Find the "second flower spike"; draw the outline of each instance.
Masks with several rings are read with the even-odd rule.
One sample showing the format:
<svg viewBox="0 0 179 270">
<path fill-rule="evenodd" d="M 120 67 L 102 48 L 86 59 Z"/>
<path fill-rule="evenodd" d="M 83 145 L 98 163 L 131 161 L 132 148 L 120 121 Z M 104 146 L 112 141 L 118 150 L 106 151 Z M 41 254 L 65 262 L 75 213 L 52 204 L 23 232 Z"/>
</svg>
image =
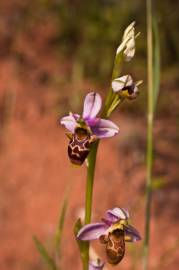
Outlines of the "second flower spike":
<svg viewBox="0 0 179 270">
<path fill-rule="evenodd" d="M 84 102 L 83 111 L 82 116 L 77 114 L 71 113 L 67 116 L 63 117 L 59 122 L 66 127 L 70 131 L 67 135 L 70 140 L 68 147 L 68 154 L 71 162 L 77 165 L 82 165 L 89 153 L 91 144 L 95 142 L 98 139 L 110 137 L 114 136 L 119 130 L 118 126 L 111 121 L 97 117 L 102 105 L 102 101 L 100 95 L 94 92 L 91 92 L 86 95 Z"/>
</svg>

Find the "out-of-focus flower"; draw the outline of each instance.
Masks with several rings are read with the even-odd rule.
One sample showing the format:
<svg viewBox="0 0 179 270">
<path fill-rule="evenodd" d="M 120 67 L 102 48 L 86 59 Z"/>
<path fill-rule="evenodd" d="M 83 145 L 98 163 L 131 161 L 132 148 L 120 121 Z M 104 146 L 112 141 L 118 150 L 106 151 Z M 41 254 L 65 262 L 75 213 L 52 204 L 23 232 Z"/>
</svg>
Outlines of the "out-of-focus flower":
<svg viewBox="0 0 179 270">
<path fill-rule="evenodd" d="M 135 22 L 132 22 L 125 30 L 123 35 L 122 42 L 119 46 L 116 53 L 118 54 L 122 52 L 124 53 L 125 59 L 126 61 L 130 61 L 134 56 L 135 52 L 135 37 L 136 39 L 135 32 L 135 27 L 134 29 Z"/>
<path fill-rule="evenodd" d="M 141 239 L 139 232 L 135 228 L 129 224 L 129 215 L 128 211 L 123 208 L 115 208 L 107 211 L 103 219 L 102 217 L 102 222 L 88 224 L 81 228 L 77 235 L 77 238 L 84 241 L 88 241 L 92 240 L 99 239 L 102 244 L 105 244 L 106 250 L 107 259 L 110 264 L 116 265 L 121 261 L 124 256 L 125 252 L 125 242 L 135 242 Z"/>
<path fill-rule="evenodd" d="M 129 75 L 124 75 L 124 76 L 117 78 L 112 81 L 112 88 L 115 93 L 119 93 L 120 96 L 126 98 L 131 99 L 135 99 L 139 93 L 138 86 L 138 85 L 142 83 L 142 81 L 140 81 L 136 83 L 134 83 L 132 77 Z"/>
<path fill-rule="evenodd" d="M 91 260 L 89 263 L 89 270 L 102 270 L 104 266 L 104 262 L 103 262 L 99 259 L 95 260 Z"/>
<path fill-rule="evenodd" d="M 115 135 L 119 130 L 118 126 L 111 121 L 97 117 L 97 115 L 100 110 L 102 105 L 102 101 L 100 95 L 94 92 L 90 92 L 85 96 L 83 111 L 82 116 L 75 114 L 71 113 L 67 116 L 63 117 L 60 122 L 63 125 L 71 132 L 66 135 L 70 138 L 70 142 L 68 146 L 68 154 L 70 159 L 72 163 L 79 165 L 83 163 L 87 156 L 90 150 L 90 145 L 98 139 L 103 138 L 111 137 Z"/>
</svg>

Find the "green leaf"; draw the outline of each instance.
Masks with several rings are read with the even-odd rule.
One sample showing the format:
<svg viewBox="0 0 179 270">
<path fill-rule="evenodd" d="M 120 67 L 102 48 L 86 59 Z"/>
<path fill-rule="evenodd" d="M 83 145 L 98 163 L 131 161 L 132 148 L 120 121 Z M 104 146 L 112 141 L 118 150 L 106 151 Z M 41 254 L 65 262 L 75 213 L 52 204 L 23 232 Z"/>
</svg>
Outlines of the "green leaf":
<svg viewBox="0 0 179 270">
<path fill-rule="evenodd" d="M 154 48 L 153 55 L 153 89 L 154 93 L 153 98 L 154 96 L 154 102 L 153 100 L 154 108 L 153 106 L 154 111 L 155 111 L 159 94 L 160 84 L 160 46 L 159 35 L 158 24 L 155 16 L 153 16 L 153 38 L 154 42 L 153 47 Z"/>
<path fill-rule="evenodd" d="M 61 208 L 59 220 L 55 235 L 55 246 L 56 252 L 60 253 L 60 247 L 62 234 L 64 226 L 64 224 L 66 213 L 68 201 L 67 197 L 65 197 L 63 201 L 62 208 Z"/>
<path fill-rule="evenodd" d="M 79 248 L 80 252 L 81 259 L 84 264 L 86 253 L 85 251 L 87 246 L 89 246 L 89 242 L 87 241 L 82 241 L 77 239 L 76 237 L 79 231 L 82 227 L 81 219 L 79 218 L 76 222 L 74 226 L 74 234 Z"/>
<path fill-rule="evenodd" d="M 33 239 L 36 246 L 36 247 L 45 263 L 48 265 L 49 269 L 53 270 L 57 270 L 57 267 L 55 262 L 51 256 L 49 254 L 47 250 L 43 244 L 38 240 L 36 236 L 34 236 Z"/>
</svg>

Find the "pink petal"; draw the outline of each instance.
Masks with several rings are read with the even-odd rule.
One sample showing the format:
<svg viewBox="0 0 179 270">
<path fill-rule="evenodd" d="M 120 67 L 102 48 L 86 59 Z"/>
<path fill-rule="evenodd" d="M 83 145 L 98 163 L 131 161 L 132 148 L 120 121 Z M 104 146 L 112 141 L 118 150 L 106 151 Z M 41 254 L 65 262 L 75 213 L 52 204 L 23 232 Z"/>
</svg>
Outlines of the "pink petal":
<svg viewBox="0 0 179 270">
<path fill-rule="evenodd" d="M 83 119 L 91 119 L 95 118 L 98 113 L 100 110 L 102 105 L 102 101 L 100 95 L 94 92 L 91 92 L 87 94 L 84 101 L 83 115 Z"/>
<path fill-rule="evenodd" d="M 104 223 L 91 223 L 93 224 L 84 225 L 86 226 L 82 227 L 80 231 L 78 232 L 77 237 L 78 239 L 86 241 L 98 239 L 100 236 L 105 234 L 107 229 L 108 229 L 108 226 Z"/>
<path fill-rule="evenodd" d="M 102 270 L 104 266 L 104 262 L 103 262 L 100 260 L 92 260 L 94 261 L 90 261 L 89 264 L 89 270 Z"/>
<path fill-rule="evenodd" d="M 80 116 L 76 114 L 74 116 L 71 112 L 68 116 L 64 116 L 60 121 L 60 123 L 66 127 L 67 129 L 73 133 L 74 133 L 74 131 L 76 127 L 77 123 L 76 120 L 79 119 Z"/>
<path fill-rule="evenodd" d="M 91 129 L 94 135 L 95 135 L 99 138 L 104 138 L 111 137 L 118 133 L 119 129 L 117 125 L 112 122 L 112 121 L 104 119 L 100 119 L 95 126 L 91 126 Z"/>
<path fill-rule="evenodd" d="M 117 207 L 112 209 L 107 211 L 105 215 L 105 219 L 112 223 L 118 222 L 121 219 L 127 219 L 129 218 L 129 214 L 128 211 L 123 208 L 119 208 Z"/>
<path fill-rule="evenodd" d="M 132 77 L 129 75 L 124 75 L 124 76 L 117 78 L 116 79 L 112 81 L 112 88 L 114 92 L 117 92 L 123 90 L 123 88 L 131 86 L 133 83 Z"/>
<path fill-rule="evenodd" d="M 125 226 L 125 241 L 130 242 L 135 242 L 141 240 L 141 237 L 139 233 L 133 226 L 129 225 Z"/>
</svg>

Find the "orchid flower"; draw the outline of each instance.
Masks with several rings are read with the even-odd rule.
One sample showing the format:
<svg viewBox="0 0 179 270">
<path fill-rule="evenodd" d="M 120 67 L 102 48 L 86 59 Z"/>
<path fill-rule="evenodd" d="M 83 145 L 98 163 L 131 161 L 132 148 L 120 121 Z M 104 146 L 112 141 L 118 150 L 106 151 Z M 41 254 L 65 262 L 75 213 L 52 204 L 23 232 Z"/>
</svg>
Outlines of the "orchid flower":
<svg viewBox="0 0 179 270">
<path fill-rule="evenodd" d="M 103 262 L 99 259 L 95 260 L 91 260 L 89 263 L 89 270 L 102 270 L 104 266 L 104 262 Z"/>
<path fill-rule="evenodd" d="M 139 93 L 138 86 L 138 85 L 142 83 L 142 81 L 138 81 L 137 83 L 134 83 L 132 77 L 129 75 L 124 75 L 124 76 L 117 78 L 112 81 L 112 88 L 115 93 L 119 93 L 121 97 L 127 98 L 130 99 L 135 99 Z"/>
<path fill-rule="evenodd" d="M 61 119 L 60 123 L 66 127 L 70 132 L 66 135 L 70 138 L 70 142 L 68 147 L 68 151 L 69 157 L 72 163 L 79 165 L 83 163 L 87 156 L 90 150 L 90 145 L 98 139 L 110 137 L 114 136 L 119 130 L 118 126 L 111 121 L 97 117 L 102 105 L 102 100 L 99 94 L 94 92 L 91 92 L 86 95 L 84 102 L 82 117 L 81 115 L 71 113 L 67 116 L 65 116 Z"/>
<path fill-rule="evenodd" d="M 125 251 L 125 242 L 135 242 L 141 239 L 139 232 L 135 228 L 129 224 L 129 215 L 128 211 L 123 208 L 117 207 L 106 211 L 104 218 L 102 218 L 102 222 L 88 224 L 81 228 L 77 235 L 78 240 L 88 241 L 92 240 L 99 239 L 101 243 L 106 245 L 106 252 L 107 258 L 109 263 L 114 265 L 119 263 L 122 259 L 124 255 Z"/>
</svg>

